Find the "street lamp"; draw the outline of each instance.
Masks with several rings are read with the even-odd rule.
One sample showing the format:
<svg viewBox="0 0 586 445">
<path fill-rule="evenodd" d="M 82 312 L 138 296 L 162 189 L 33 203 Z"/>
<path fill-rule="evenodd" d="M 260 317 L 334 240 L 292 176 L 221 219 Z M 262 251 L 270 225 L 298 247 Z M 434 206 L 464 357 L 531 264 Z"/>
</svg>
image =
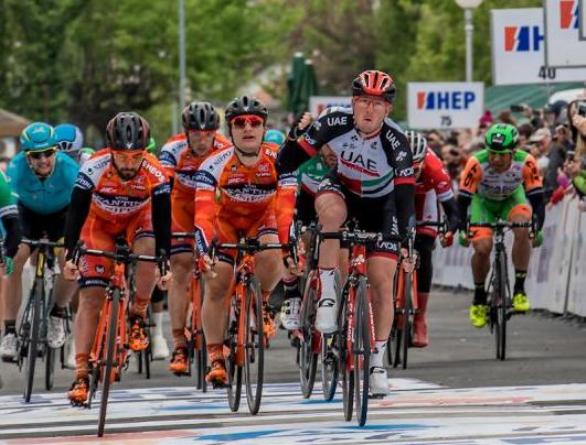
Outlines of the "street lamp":
<svg viewBox="0 0 586 445">
<path fill-rule="evenodd" d="M 186 98 L 186 48 L 185 25 L 185 0 L 178 0 L 178 41 L 179 63 L 179 83 L 178 88 L 179 116 L 185 104 Z M 177 119 L 174 119 L 174 126 L 177 125 Z"/>
<path fill-rule="evenodd" d="M 459 6 L 464 9 L 465 17 L 465 27 L 464 27 L 466 35 L 466 82 L 472 82 L 473 64 L 473 10 L 481 4 L 483 0 L 455 0 L 458 5 Z"/>
</svg>

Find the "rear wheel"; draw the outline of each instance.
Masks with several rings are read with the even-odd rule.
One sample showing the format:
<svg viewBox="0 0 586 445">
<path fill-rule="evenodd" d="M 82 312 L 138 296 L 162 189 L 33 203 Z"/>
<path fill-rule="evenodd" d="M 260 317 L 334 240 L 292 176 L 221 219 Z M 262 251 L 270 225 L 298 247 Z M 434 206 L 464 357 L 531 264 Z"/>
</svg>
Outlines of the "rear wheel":
<svg viewBox="0 0 586 445">
<path fill-rule="evenodd" d="M 113 362 L 117 357 L 117 345 L 116 343 L 118 331 L 118 317 L 120 305 L 120 289 L 114 289 L 111 302 L 108 322 L 107 337 L 103 386 L 102 390 L 98 426 L 98 437 L 102 437 L 104 432 L 110 386 L 112 382 L 114 368 L 120 365 Z"/>
<path fill-rule="evenodd" d="M 44 361 L 45 359 L 45 388 L 49 391 L 53 389 L 54 383 L 54 375 L 56 356 L 56 350 L 46 345 Z"/>
<path fill-rule="evenodd" d="M 405 278 L 405 291 L 404 306 L 403 325 L 401 335 L 402 368 L 406 370 L 408 361 L 408 351 L 411 344 L 412 334 L 412 296 L 412 274 L 406 274 Z"/>
<path fill-rule="evenodd" d="M 368 294 L 368 290 L 366 278 L 360 278 L 357 289 L 354 322 L 353 359 L 353 363 L 355 398 L 357 421 L 360 426 L 364 426 L 367 420 L 370 370 L 371 338 L 371 327 Z"/>
<path fill-rule="evenodd" d="M 246 388 L 246 395 L 250 413 L 254 415 L 258 413 L 260 406 L 262 395 L 264 375 L 264 355 L 265 343 L 263 313 L 263 298 L 259 282 L 255 277 L 251 277 L 246 289 L 245 346 L 245 364 L 244 369 Z"/>
<path fill-rule="evenodd" d="M 348 319 L 348 310 L 347 301 L 351 294 L 354 290 L 349 288 L 348 293 L 344 293 L 341 302 L 341 308 L 339 321 L 338 325 L 340 329 L 339 341 L 340 359 L 339 364 L 342 375 L 342 392 L 344 417 L 346 421 L 350 421 L 353 415 L 354 397 L 354 374 L 352 370 L 352 351 L 348 349 L 348 336 L 349 332 Z"/>
<path fill-rule="evenodd" d="M 229 356 L 226 360 L 226 365 L 228 376 L 228 385 L 227 392 L 229 404 L 231 411 L 234 412 L 238 411 L 241 399 L 242 383 L 242 366 L 239 366 L 236 359 L 239 312 L 238 302 L 235 296 L 233 296 L 231 306 L 231 314 L 228 327 L 228 343 L 230 351 Z"/>
<path fill-rule="evenodd" d="M 498 259 L 495 260 L 495 265 L 497 269 L 495 272 L 495 280 L 494 287 L 496 308 L 495 306 L 496 324 L 495 336 L 496 346 L 496 355 L 497 359 L 504 361 L 506 357 L 507 323 L 507 313 L 508 307 L 507 300 L 506 277 L 506 256 L 501 252 Z"/>
</svg>

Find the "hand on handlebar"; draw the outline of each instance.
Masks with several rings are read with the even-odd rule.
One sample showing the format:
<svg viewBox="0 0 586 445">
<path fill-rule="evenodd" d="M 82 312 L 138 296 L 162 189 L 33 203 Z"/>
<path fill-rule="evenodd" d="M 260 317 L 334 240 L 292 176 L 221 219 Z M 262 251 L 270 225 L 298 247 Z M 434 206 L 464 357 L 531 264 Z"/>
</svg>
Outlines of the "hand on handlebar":
<svg viewBox="0 0 586 445">
<path fill-rule="evenodd" d="M 79 270 L 77 265 L 72 259 L 66 261 L 63 270 L 63 276 L 66 280 L 71 281 L 73 281 L 79 278 Z"/>
<path fill-rule="evenodd" d="M 12 258 L 11 257 L 3 256 L 3 261 L 0 265 L 4 268 L 4 272 L 5 276 L 9 276 L 12 274 L 14 266 L 14 262 Z"/>
<path fill-rule="evenodd" d="M 454 234 L 451 230 L 443 234 L 440 234 L 439 240 L 440 238 L 440 245 L 444 248 L 446 248 L 452 246 L 454 239 Z"/>
<path fill-rule="evenodd" d="M 409 252 L 408 249 L 402 248 L 401 249 L 401 257 L 403 258 L 402 265 L 403 269 L 406 273 L 410 273 L 414 271 L 416 263 L 415 257 L 413 256 L 409 256 Z"/>
<path fill-rule="evenodd" d="M 458 238 L 458 243 L 459 241 L 460 246 L 465 247 L 469 247 L 470 243 L 470 239 L 469 239 L 467 231 L 460 230 Z"/>
<path fill-rule="evenodd" d="M 535 232 L 534 233 L 532 237 L 532 247 L 536 248 L 540 247 L 543 244 L 544 238 L 543 232 L 544 231 L 540 230 Z"/>
</svg>

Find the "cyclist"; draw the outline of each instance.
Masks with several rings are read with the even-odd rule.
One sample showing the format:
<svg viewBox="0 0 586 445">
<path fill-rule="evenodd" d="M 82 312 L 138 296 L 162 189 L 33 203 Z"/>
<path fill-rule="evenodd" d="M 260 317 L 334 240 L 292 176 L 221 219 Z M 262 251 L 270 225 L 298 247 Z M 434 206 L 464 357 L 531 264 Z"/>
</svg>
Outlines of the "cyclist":
<svg viewBox="0 0 586 445">
<path fill-rule="evenodd" d="M 275 129 L 268 129 L 265 134 L 264 139 L 263 137 L 264 142 L 269 142 L 277 144 L 279 147 L 284 143 L 286 138 L 285 137 L 284 133 L 279 130 Z"/>
<path fill-rule="evenodd" d="M 65 123 L 55 127 L 55 137 L 59 150 L 65 153 L 80 165 L 82 165 L 94 154 L 94 150 L 87 147 L 83 147 L 83 143 L 84 141 L 82 132 L 76 125 Z"/>
<path fill-rule="evenodd" d="M 160 157 L 161 163 L 173 179 L 172 202 L 172 232 L 189 232 L 193 230 L 196 180 L 196 174 L 201 164 L 211 152 L 228 147 L 231 143 L 218 133 L 221 117 L 209 102 L 192 102 L 182 111 L 182 118 L 184 133 L 173 137 L 163 146 Z M 174 348 L 169 370 L 177 375 L 184 375 L 188 373 L 187 340 L 185 336 L 186 317 L 190 301 L 188 293 L 193 265 L 193 239 L 173 239 L 171 251 L 171 268 L 173 272 L 173 284 L 169 293 L 169 304 Z"/>
<path fill-rule="evenodd" d="M 488 316 L 487 296 L 485 288 L 485 280 L 490 268 L 490 253 L 492 249 L 492 233 L 491 229 L 474 227 L 475 222 L 491 223 L 499 219 L 515 222 L 530 222 L 534 213 L 536 221 L 537 231 L 532 243 L 537 248 L 543 241 L 542 229 L 545 217 L 545 207 L 542 181 L 534 157 L 522 150 L 516 150 L 518 143 L 518 130 L 511 124 L 494 124 L 485 134 L 485 143 L 487 148 L 476 153 L 469 159 L 461 177 L 458 201 L 460 218 L 460 231 L 459 242 L 466 247 L 471 241 L 474 251 L 472 258 L 472 270 L 475 287 L 474 299 L 469 312 L 469 317 L 473 326 L 480 328 L 486 325 Z M 512 259 L 515 270 L 515 281 L 512 301 L 514 310 L 518 312 L 525 312 L 529 310 L 530 304 L 524 288 L 524 284 L 531 252 L 531 243 L 528 229 L 524 228 L 513 229 L 514 237 Z M 470 206 L 471 240 L 466 231 L 466 223 Z"/>
<path fill-rule="evenodd" d="M 0 233 L 3 239 L 2 264 L 3 270 L 0 274 L 0 281 L 5 274 L 9 276 L 12 272 L 13 266 L 13 258 L 17 252 L 21 237 L 21 229 L 19 219 L 18 210 L 15 197 L 12 191 L 9 181 L 4 172 L 0 171 Z"/>
<path fill-rule="evenodd" d="M 66 212 L 69 206 L 71 193 L 78 170 L 77 164 L 66 155 L 57 150 L 54 128 L 46 123 L 36 122 L 25 127 L 20 137 L 20 143 L 23 150 L 12 159 L 7 171 L 8 176 L 17 199 L 23 236 L 32 240 L 38 240 L 46 235 L 50 241 L 57 241 L 63 237 Z M 14 258 L 14 272 L 9 279 L 8 291 L 4 303 L 5 335 L 0 346 L 0 356 L 8 362 L 14 359 L 17 347 L 15 322 L 22 298 L 22 282 L 21 277 L 24 264 L 32 253 L 28 245 L 21 243 Z M 54 289 L 55 303 L 51 310 L 48 322 L 47 343 L 52 348 L 59 348 L 64 344 L 66 335 L 65 328 L 66 306 L 76 288 L 75 284 L 69 283 L 60 274 L 56 280 Z M 63 253 L 58 255 L 59 265 L 63 266 Z"/>
<path fill-rule="evenodd" d="M 312 156 L 326 143 L 337 155 L 337 168 L 321 182 L 315 204 L 319 221 L 324 231 L 337 231 L 348 219 L 357 219 L 361 229 L 381 233 L 385 236 L 406 236 L 414 226 L 414 195 L 415 183 L 411 152 L 408 141 L 400 127 L 387 116 L 392 109 L 396 90 L 393 79 L 387 73 L 368 69 L 355 78 L 352 84 L 352 108 L 332 108 L 323 114 L 298 141 L 287 143 L 282 156 L 283 162 L 293 164 L 304 155 Z M 373 305 L 376 347 L 371 359 L 370 386 L 373 395 L 384 395 L 388 393 L 387 373 L 383 366 L 383 356 L 393 319 L 392 286 L 400 246 L 396 241 L 384 240 L 369 250 L 368 273 L 373 292 Z M 322 289 L 316 316 L 316 328 L 325 333 L 334 332 L 337 328 L 337 297 L 334 283 L 338 265 L 339 241 L 329 240 L 322 243 L 319 261 L 319 270 Z"/>
<path fill-rule="evenodd" d="M 423 135 L 414 131 L 407 131 L 406 135 L 412 151 L 416 182 L 415 195 L 415 207 L 417 224 L 439 221 L 439 210 L 438 203 L 440 203 L 447 218 L 447 232 L 441 237 L 440 242 L 443 247 L 451 246 L 453 242 L 453 235 L 458 227 L 458 208 L 451 184 L 451 180 L 440 159 L 427 145 L 427 141 Z M 415 247 L 419 257 L 419 267 L 417 275 L 418 296 L 417 294 L 418 309 L 414 317 L 414 329 L 412 343 L 414 347 L 426 347 L 428 342 L 426 314 L 432 278 L 432 255 L 438 231 L 436 227 L 419 225 L 416 230 Z"/>
<path fill-rule="evenodd" d="M 213 238 L 217 238 L 219 242 L 238 242 L 241 232 L 247 237 L 257 237 L 260 243 L 275 242 L 287 242 L 291 220 L 293 215 L 296 186 L 295 176 L 291 173 L 281 175 L 277 170 L 276 161 L 278 146 L 263 142 L 268 112 L 264 104 L 254 97 L 243 96 L 234 99 L 226 108 L 225 116 L 233 146 L 213 154 L 205 160 L 198 171 L 195 204 L 197 210 L 195 214 L 196 240 L 200 251 L 206 253 Z M 223 250 L 218 253 L 218 261 L 215 267 L 215 277 L 208 273 L 205 280 L 205 294 L 202 312 L 203 324 L 211 370 L 206 377 L 207 381 L 217 386 L 225 385 L 228 379 L 223 354 L 223 345 L 226 320 L 226 299 L 233 281 L 234 252 Z M 268 339 L 277 333 L 268 306 L 268 297 L 285 273 L 280 251 L 268 250 L 256 254 L 256 273 L 261 286 L 265 303 L 264 329 Z M 203 259 L 210 265 L 212 260 L 206 254 Z"/>
<path fill-rule="evenodd" d="M 80 273 L 80 298 L 78 311 L 75 321 L 76 364 L 75 379 L 67 396 L 73 404 L 84 404 L 88 395 L 88 361 L 104 297 L 104 291 L 112 271 L 112 261 L 103 257 L 91 256 L 82 256 L 78 267 L 72 260 L 74 251 L 79 239 L 89 248 L 111 251 L 115 248 L 116 239 L 122 236 L 132 247 L 133 253 L 149 255 L 169 250 L 171 217 L 170 210 L 170 184 L 164 170 L 155 157 L 145 152 L 149 136 L 149 126 L 146 120 L 134 112 L 120 112 L 106 125 L 108 147 L 100 151 L 82 167 L 73 190 L 71 210 L 68 215 L 65 241 L 68 259 L 64 272 L 70 280 Z M 156 281 L 156 264 L 139 262 L 136 268 L 136 298 L 129 312 L 130 317 L 129 347 L 136 352 L 148 347 L 149 340 L 144 331 L 144 320 L 152 291 Z M 163 286 L 171 278 L 168 273 L 158 281 Z"/>
</svg>

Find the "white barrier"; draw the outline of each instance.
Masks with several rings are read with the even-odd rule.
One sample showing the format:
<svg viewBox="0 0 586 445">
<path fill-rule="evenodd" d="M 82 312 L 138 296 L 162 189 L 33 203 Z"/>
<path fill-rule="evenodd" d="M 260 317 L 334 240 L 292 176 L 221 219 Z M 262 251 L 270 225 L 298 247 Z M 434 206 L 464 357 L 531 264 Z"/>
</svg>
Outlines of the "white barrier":
<svg viewBox="0 0 586 445">
<path fill-rule="evenodd" d="M 526 288 L 533 309 L 545 309 L 554 313 L 562 314 L 567 312 L 586 317 L 586 214 L 579 211 L 577 199 L 573 196 L 566 196 L 562 202 L 547 211 L 544 229 L 544 244 L 538 249 L 533 250 L 526 282 Z M 473 252 L 472 248 L 463 248 L 456 244 L 449 249 L 435 248 L 433 259 L 434 271 L 433 284 L 474 289 L 470 260 Z M 514 270 L 511 259 L 510 250 L 512 243 L 512 237 L 509 233 L 505 240 L 509 257 L 509 276 L 511 285 L 514 281 Z"/>
</svg>

